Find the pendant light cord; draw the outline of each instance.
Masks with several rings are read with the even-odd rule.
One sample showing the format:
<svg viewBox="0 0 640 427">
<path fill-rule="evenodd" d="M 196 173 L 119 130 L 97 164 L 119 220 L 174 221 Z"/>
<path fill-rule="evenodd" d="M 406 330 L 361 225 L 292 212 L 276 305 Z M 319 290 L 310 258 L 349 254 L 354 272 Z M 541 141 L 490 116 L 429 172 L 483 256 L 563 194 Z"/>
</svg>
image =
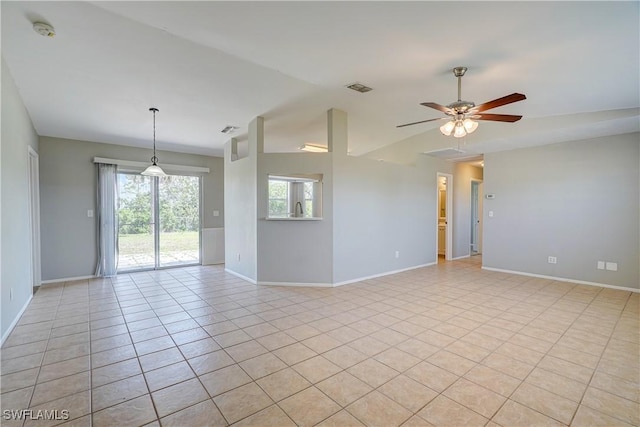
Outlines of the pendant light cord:
<svg viewBox="0 0 640 427">
<path fill-rule="evenodd" d="M 158 158 L 156 156 L 156 114 L 159 110 L 156 108 L 149 108 L 151 109 L 149 110 L 153 112 L 153 156 L 151 159 L 153 165 L 156 165 L 157 163 Z"/>
</svg>

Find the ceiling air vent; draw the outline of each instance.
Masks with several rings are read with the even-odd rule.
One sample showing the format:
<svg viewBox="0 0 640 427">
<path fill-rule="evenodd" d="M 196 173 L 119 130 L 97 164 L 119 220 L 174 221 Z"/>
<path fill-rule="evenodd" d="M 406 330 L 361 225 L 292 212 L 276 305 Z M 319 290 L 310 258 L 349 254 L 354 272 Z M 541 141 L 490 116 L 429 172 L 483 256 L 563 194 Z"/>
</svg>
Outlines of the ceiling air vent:
<svg viewBox="0 0 640 427">
<path fill-rule="evenodd" d="M 238 127 L 229 125 L 220 131 L 225 134 L 230 134 L 234 132 L 234 131 L 238 129 Z"/>
<path fill-rule="evenodd" d="M 483 159 L 482 154 L 471 153 L 455 148 L 446 148 L 442 149 L 439 149 L 423 153 L 430 156 L 446 160 L 456 162 L 460 162 L 479 161 Z"/>
<path fill-rule="evenodd" d="M 346 86 L 348 88 L 361 93 L 365 93 L 370 91 L 373 89 L 360 83 L 353 83 Z"/>
</svg>

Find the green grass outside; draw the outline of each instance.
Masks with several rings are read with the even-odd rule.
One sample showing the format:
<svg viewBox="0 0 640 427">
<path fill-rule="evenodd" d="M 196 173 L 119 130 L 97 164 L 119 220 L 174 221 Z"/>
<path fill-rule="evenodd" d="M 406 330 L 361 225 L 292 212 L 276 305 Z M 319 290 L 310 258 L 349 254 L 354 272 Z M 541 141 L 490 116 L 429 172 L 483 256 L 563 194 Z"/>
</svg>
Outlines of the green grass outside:
<svg viewBox="0 0 640 427">
<path fill-rule="evenodd" d="M 160 233 L 160 246 L 161 252 L 186 251 L 198 250 L 199 246 L 199 232 L 194 231 L 190 232 Z M 119 235 L 119 253 L 122 255 L 144 254 L 153 253 L 153 234 L 128 234 L 126 235 Z"/>
</svg>

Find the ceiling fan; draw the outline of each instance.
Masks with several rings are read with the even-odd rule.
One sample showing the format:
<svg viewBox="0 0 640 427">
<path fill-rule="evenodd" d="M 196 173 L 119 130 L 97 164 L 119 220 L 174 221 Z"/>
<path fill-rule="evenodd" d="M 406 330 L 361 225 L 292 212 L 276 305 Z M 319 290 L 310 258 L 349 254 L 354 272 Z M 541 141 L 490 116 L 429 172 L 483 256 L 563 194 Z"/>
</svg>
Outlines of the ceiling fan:
<svg viewBox="0 0 640 427">
<path fill-rule="evenodd" d="M 460 138 L 475 131 L 478 126 L 477 120 L 508 122 L 516 122 L 523 117 L 519 115 L 493 114 L 482 114 L 484 111 L 526 99 L 525 94 L 515 93 L 477 105 L 473 102 L 465 101 L 461 99 L 461 79 L 467 70 L 467 67 L 457 67 L 452 70 L 454 75 L 458 78 L 458 100 L 446 106 L 441 105 L 433 102 L 426 102 L 419 104 L 428 107 L 433 108 L 444 113 L 450 117 L 431 119 L 399 125 L 398 128 L 437 120 L 450 119 L 447 123 L 440 127 L 440 131 L 447 136 L 451 135 Z"/>
</svg>

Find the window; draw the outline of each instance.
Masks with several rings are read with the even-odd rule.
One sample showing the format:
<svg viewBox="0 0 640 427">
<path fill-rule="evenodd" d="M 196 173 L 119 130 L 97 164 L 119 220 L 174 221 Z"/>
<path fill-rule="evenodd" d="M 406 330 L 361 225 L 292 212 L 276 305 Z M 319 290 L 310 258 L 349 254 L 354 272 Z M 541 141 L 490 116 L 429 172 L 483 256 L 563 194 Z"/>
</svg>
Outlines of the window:
<svg viewBox="0 0 640 427">
<path fill-rule="evenodd" d="M 313 217 L 314 186 L 314 182 L 304 182 L 304 207 L 305 217 Z"/>
<path fill-rule="evenodd" d="M 270 175 L 268 181 L 268 218 L 321 218 L 321 203 L 320 199 L 321 189 L 321 175 L 308 175 L 282 176 Z"/>
<path fill-rule="evenodd" d="M 269 179 L 269 217 L 288 217 L 290 212 L 289 205 L 289 184 L 287 181 L 274 179 Z"/>
</svg>

